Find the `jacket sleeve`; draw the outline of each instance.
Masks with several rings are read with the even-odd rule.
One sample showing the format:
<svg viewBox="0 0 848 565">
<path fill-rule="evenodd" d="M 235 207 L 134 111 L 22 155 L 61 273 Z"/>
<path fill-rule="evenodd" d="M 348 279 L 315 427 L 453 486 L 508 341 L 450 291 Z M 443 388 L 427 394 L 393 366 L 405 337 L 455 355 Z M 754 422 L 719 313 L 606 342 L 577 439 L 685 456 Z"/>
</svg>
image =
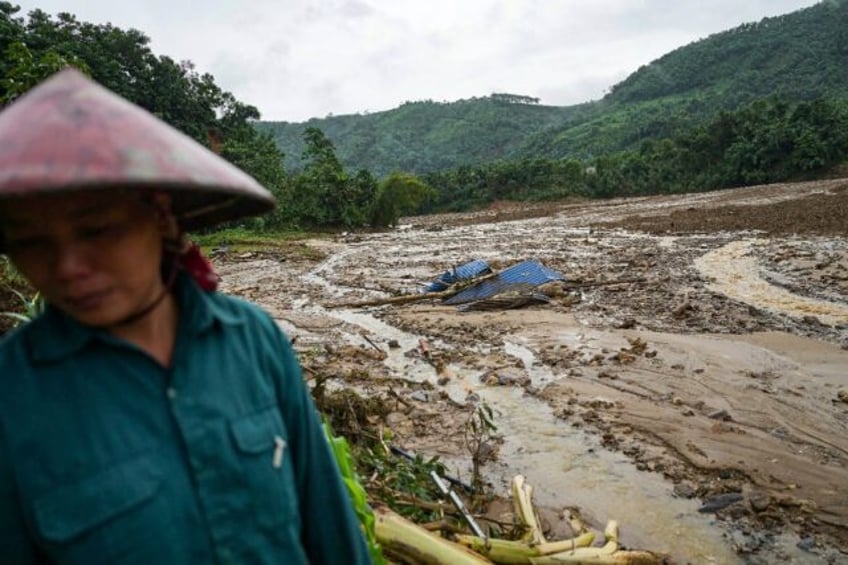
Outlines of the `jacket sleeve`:
<svg viewBox="0 0 848 565">
<path fill-rule="evenodd" d="M 291 443 L 289 447 L 293 461 L 299 499 L 299 506 L 302 523 L 303 545 L 312 564 L 370 564 L 371 559 L 349 496 L 323 431 L 319 417 L 308 388 L 303 380 L 301 369 L 289 341 L 272 320 L 280 367 L 276 389 L 283 419 L 289 431 Z"/>
<path fill-rule="evenodd" d="M 34 564 L 42 562 L 37 556 L 34 545 L 25 525 L 15 482 L 13 470 L 2 422 L 0 422 L 0 554 L 4 563 L 27 564 Z"/>
</svg>

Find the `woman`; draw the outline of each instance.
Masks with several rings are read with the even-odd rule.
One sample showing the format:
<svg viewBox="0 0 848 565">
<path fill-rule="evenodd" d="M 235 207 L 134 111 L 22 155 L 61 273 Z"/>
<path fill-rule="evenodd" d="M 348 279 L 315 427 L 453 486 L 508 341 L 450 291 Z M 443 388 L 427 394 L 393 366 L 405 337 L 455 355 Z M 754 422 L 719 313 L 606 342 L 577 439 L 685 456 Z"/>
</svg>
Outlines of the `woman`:
<svg viewBox="0 0 848 565">
<path fill-rule="evenodd" d="M 45 82 L 0 114 L 0 248 L 48 302 L 44 315 L 0 340 L 0 559 L 4 563 L 368 563 L 365 544 L 289 342 L 268 315 L 251 304 L 212 292 L 216 278 L 195 248 L 185 247 L 180 231 L 270 210 L 272 197 L 250 177 L 150 115 L 69 69 Z"/>
</svg>

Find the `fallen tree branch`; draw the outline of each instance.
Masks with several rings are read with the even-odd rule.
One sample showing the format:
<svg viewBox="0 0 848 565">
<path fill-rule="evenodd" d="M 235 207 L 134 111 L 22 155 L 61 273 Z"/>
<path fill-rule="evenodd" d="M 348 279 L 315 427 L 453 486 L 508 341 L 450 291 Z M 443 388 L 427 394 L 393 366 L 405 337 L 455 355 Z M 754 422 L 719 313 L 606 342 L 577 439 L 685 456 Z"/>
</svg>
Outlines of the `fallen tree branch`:
<svg viewBox="0 0 848 565">
<path fill-rule="evenodd" d="M 609 286 L 619 284 L 625 284 L 646 282 L 645 277 L 636 277 L 638 278 L 621 279 L 606 281 L 565 281 L 565 286 L 571 288 L 585 288 L 601 286 Z"/>
<path fill-rule="evenodd" d="M 356 302 L 343 302 L 327 304 L 324 308 L 360 308 L 374 306 L 379 306 L 393 304 L 403 304 L 433 299 L 442 299 L 449 298 L 460 292 L 485 280 L 496 277 L 497 273 L 491 273 L 486 275 L 470 279 L 457 282 L 447 289 L 439 292 L 423 292 L 410 295 L 402 295 Z"/>
<path fill-rule="evenodd" d="M 329 309 L 340 308 L 359 308 L 375 306 L 403 304 L 433 299 L 441 299 L 450 297 L 458 292 L 454 290 L 447 290 L 439 292 L 427 292 L 410 295 L 403 295 L 369 300 L 356 302 L 343 302 L 328 304 L 324 307 Z"/>
</svg>

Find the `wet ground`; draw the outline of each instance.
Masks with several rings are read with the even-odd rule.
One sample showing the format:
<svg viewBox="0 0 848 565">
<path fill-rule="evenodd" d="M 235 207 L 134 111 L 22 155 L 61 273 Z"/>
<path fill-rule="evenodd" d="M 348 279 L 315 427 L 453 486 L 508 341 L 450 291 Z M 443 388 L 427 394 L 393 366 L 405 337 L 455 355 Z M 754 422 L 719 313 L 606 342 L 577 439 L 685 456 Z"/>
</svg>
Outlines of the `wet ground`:
<svg viewBox="0 0 848 565">
<path fill-rule="evenodd" d="M 218 259 L 224 290 L 252 299 L 267 308 L 294 340 L 308 376 L 331 376 L 327 386 L 348 387 L 382 402 L 369 424 L 392 432 L 392 442 L 409 450 L 443 457 L 464 480 L 471 472 L 465 426 L 476 405 L 492 406 L 500 437 L 485 444 L 484 477 L 503 495 L 513 474 L 526 474 L 554 532 L 563 532 L 559 514 L 575 506 L 594 527 L 618 519 L 626 546 L 669 552 L 680 563 L 832 563 L 848 561 L 848 232 L 848 180 L 757 187 L 704 194 L 535 205 L 502 204 L 477 213 L 407 218 L 399 229 L 387 233 L 351 234 L 297 244 L 290 252 L 235 254 Z M 562 273 L 568 281 L 546 286 L 551 303 L 513 310 L 462 312 L 433 300 L 363 308 L 337 305 L 413 293 L 453 265 L 484 258 L 496 270 L 531 257 Z"/>
</svg>

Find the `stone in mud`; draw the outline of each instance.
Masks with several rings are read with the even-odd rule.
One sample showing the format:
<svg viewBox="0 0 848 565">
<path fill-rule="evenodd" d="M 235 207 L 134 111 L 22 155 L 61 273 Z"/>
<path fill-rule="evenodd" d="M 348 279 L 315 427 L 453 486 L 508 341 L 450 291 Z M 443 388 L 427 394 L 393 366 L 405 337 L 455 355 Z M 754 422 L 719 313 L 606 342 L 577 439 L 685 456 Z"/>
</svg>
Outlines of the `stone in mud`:
<svg viewBox="0 0 848 565">
<path fill-rule="evenodd" d="M 691 311 L 695 309 L 690 302 L 686 301 L 676 306 L 672 311 L 672 316 L 676 318 L 683 318 Z"/>
<path fill-rule="evenodd" d="M 615 328 L 620 329 L 632 329 L 636 327 L 637 323 L 636 318 L 627 318 L 614 325 Z"/>
<path fill-rule="evenodd" d="M 814 552 L 816 547 L 816 540 L 814 536 L 806 536 L 800 540 L 796 545 L 800 549 L 807 552 Z"/>
<path fill-rule="evenodd" d="M 701 513 L 711 513 L 719 511 L 744 499 L 741 492 L 733 492 L 716 496 L 706 501 L 697 511 Z"/>
<path fill-rule="evenodd" d="M 523 386 L 530 383 L 529 378 L 519 369 L 506 367 L 501 369 L 487 371 L 481 375 L 480 380 L 488 386 Z"/>
<path fill-rule="evenodd" d="M 725 410 L 717 410 L 708 414 L 708 418 L 723 421 L 732 421 L 732 418 L 729 413 Z"/>
<path fill-rule="evenodd" d="M 685 483 L 681 483 L 674 486 L 673 493 L 676 497 L 681 498 L 692 499 L 695 495 L 695 489 L 690 485 Z"/>
<path fill-rule="evenodd" d="M 820 321 L 818 317 L 810 315 L 807 315 L 802 318 L 802 321 L 806 324 L 817 326 L 823 325 L 821 321 Z"/>
<path fill-rule="evenodd" d="M 401 347 L 400 344 L 397 339 L 391 339 L 387 342 L 387 346 L 392 349 L 396 349 Z"/>
<path fill-rule="evenodd" d="M 771 504 L 771 499 L 769 495 L 760 491 L 752 491 L 747 494 L 747 501 L 753 511 L 758 513 L 765 512 Z"/>
<path fill-rule="evenodd" d="M 411 399 L 421 402 L 429 402 L 430 399 L 428 393 L 424 391 L 419 390 L 414 392 L 410 395 Z"/>
</svg>

